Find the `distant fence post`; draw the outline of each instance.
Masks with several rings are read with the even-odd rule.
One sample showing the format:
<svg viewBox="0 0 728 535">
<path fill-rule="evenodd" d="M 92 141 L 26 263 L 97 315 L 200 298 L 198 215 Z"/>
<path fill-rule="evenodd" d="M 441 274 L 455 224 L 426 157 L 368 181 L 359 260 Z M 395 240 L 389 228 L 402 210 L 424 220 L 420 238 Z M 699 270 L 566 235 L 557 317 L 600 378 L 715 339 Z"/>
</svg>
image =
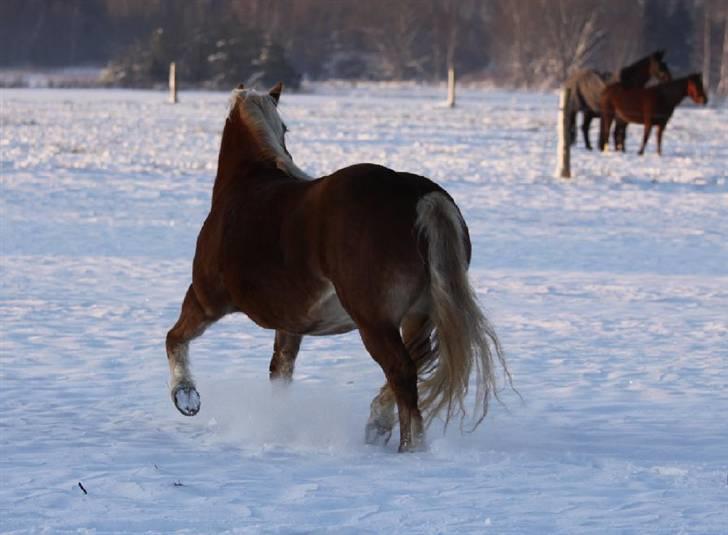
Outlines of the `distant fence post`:
<svg viewBox="0 0 728 535">
<path fill-rule="evenodd" d="M 570 93 L 570 89 L 563 87 L 560 97 L 558 121 L 557 167 L 555 176 L 558 178 L 571 178 L 570 163 L 570 144 L 571 146 L 569 123 L 569 109 L 568 111 Z"/>
<path fill-rule="evenodd" d="M 177 86 L 176 67 L 175 62 L 171 62 L 169 70 L 169 102 L 174 104 L 178 102 L 177 91 Z"/>
<path fill-rule="evenodd" d="M 454 65 L 450 64 L 448 68 L 448 93 L 447 106 L 451 108 L 455 106 L 456 95 L 455 94 L 455 86 L 456 82 Z"/>
</svg>

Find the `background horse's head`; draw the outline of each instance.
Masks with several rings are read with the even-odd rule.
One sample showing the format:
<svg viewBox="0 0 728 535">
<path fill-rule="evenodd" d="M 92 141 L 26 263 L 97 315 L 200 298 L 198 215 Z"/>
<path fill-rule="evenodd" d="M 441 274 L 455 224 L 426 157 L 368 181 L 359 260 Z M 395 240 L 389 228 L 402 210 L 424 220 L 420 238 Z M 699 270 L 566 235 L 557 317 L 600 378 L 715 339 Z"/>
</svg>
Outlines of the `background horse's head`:
<svg viewBox="0 0 728 535">
<path fill-rule="evenodd" d="M 661 82 L 671 81 L 672 77 L 667 65 L 663 60 L 665 50 L 658 50 L 643 58 L 623 68 L 619 71 L 618 78 L 620 84 L 627 88 L 643 87 L 652 77 Z"/>
<path fill-rule="evenodd" d="M 705 105 L 709 101 L 704 90 L 702 79 L 702 73 L 696 73 L 690 75 L 688 78 L 687 92 L 689 97 L 696 103 Z"/>
<path fill-rule="evenodd" d="M 307 174 L 297 167 L 287 149 L 285 142 L 285 136 L 287 128 L 280 116 L 277 108 L 282 90 L 282 85 L 279 81 L 268 93 L 260 93 L 252 89 L 246 89 L 242 83 L 232 92 L 229 117 L 235 123 L 237 119 L 249 132 L 256 146 L 255 151 L 262 159 L 271 161 L 279 169 L 293 177 L 305 179 L 310 178 Z"/>
<path fill-rule="evenodd" d="M 667 65 L 663 60 L 665 52 L 664 50 L 659 50 L 649 55 L 649 68 L 650 76 L 662 82 L 666 82 L 672 80 L 672 75 Z"/>
</svg>

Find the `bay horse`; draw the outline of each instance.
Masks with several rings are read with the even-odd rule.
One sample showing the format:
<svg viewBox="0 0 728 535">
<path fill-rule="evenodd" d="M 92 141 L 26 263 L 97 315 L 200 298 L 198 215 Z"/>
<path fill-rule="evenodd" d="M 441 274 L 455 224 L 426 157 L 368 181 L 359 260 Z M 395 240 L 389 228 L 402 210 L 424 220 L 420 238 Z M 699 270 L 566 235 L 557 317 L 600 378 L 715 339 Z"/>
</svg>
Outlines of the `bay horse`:
<svg viewBox="0 0 728 535">
<path fill-rule="evenodd" d="M 627 89 L 615 84 L 608 87 L 602 95 L 600 105 L 602 112 L 600 142 L 600 149 L 604 151 L 608 140 L 608 135 L 612 120 L 616 119 L 623 122 L 639 123 L 644 125 L 643 140 L 638 155 L 643 154 L 653 125 L 657 126 L 657 153 L 661 155 L 662 134 L 675 109 L 684 98 L 688 96 L 696 103 L 706 105 L 708 100 L 703 87 L 702 76 L 699 72 L 688 76 L 647 88 L 639 88 Z"/>
<path fill-rule="evenodd" d="M 644 87 L 652 77 L 659 81 L 666 81 L 672 78 L 669 69 L 663 59 L 665 50 L 658 50 L 622 69 L 617 73 L 602 72 L 591 69 L 580 69 L 570 76 L 563 86 L 571 90 L 569 104 L 569 121 L 572 146 L 576 141 L 576 117 L 578 112 L 582 112 L 582 130 L 585 146 L 588 150 L 592 150 L 589 137 L 589 130 L 592 119 L 600 117 L 600 98 L 602 93 L 609 84 L 618 83 L 627 88 L 638 87 Z M 626 140 L 626 124 L 620 123 L 614 133 L 616 142 L 623 147 Z"/>
<path fill-rule="evenodd" d="M 465 398 L 472 374 L 476 382 L 474 427 L 486 416 L 489 399 L 496 394 L 495 368 L 500 364 L 507 378 L 511 380 L 496 333 L 479 307 L 467 274 L 471 253 L 470 234 L 460 211 L 449 194 L 428 178 L 371 164 L 357 164 L 313 180 L 294 163 L 285 145 L 286 128 L 277 111 L 282 85 L 278 84 L 266 94 L 244 88 L 242 84 L 233 93 L 223 132 L 210 211 L 199 234 L 192 269 L 192 282 L 185 295 L 178 320 L 166 336 L 166 348 L 171 377 L 171 397 L 177 409 L 187 417 L 198 413 L 201 401 L 189 368 L 188 344 L 213 323 L 229 313 L 243 312 L 261 327 L 275 330 L 275 342 L 269 368 L 270 379 L 290 382 L 303 335 L 332 335 L 357 329 L 366 349 L 384 372 L 386 382 L 372 402 L 364 438 L 370 444 L 386 444 L 394 428 L 396 404 L 400 429 L 399 452 L 423 448 L 425 427 L 438 414 L 447 423 L 453 416 L 466 417 Z"/>
</svg>

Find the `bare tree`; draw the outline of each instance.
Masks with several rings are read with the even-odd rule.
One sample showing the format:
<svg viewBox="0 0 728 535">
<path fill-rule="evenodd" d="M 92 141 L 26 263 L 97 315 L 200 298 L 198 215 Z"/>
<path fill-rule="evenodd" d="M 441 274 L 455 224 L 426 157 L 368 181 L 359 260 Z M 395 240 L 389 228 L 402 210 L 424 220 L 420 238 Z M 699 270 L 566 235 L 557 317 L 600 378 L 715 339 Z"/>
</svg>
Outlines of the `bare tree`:
<svg viewBox="0 0 728 535">
<path fill-rule="evenodd" d="M 384 77 L 394 79 L 407 79 L 421 77 L 426 72 L 427 52 L 423 46 L 426 24 L 427 12 L 423 10 L 419 0 L 406 0 L 396 3 L 386 0 L 378 2 L 372 0 L 366 5 L 368 9 L 373 10 L 372 17 L 367 33 L 369 37 L 369 41 L 379 57 L 380 63 L 379 67 Z"/>
<path fill-rule="evenodd" d="M 722 14 L 723 18 L 723 41 L 720 65 L 720 79 L 716 90 L 719 95 L 728 95 L 728 5 L 724 5 Z"/>
<path fill-rule="evenodd" d="M 565 80 L 572 69 L 579 68 L 588 63 L 603 41 L 605 36 L 605 30 L 602 25 L 603 3 L 590 0 L 541 0 L 541 10 L 546 29 L 546 57 L 550 64 L 547 68 L 550 75 L 561 81 Z"/>
</svg>

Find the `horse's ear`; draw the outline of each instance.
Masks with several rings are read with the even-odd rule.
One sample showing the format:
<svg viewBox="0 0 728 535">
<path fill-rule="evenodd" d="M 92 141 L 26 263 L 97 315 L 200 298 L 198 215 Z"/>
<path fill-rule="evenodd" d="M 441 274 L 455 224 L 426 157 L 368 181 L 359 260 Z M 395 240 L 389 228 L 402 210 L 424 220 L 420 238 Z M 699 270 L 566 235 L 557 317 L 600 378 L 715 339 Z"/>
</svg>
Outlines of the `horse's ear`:
<svg viewBox="0 0 728 535">
<path fill-rule="evenodd" d="M 662 60 L 666 52 L 665 49 L 661 49 L 655 52 L 655 57 L 660 60 Z"/>
<path fill-rule="evenodd" d="M 240 90 L 244 89 L 244 84 L 242 83 L 240 83 L 237 87 L 238 90 Z"/>
<path fill-rule="evenodd" d="M 269 94 L 273 99 L 276 104 L 278 103 L 283 88 L 283 84 L 279 81 L 274 87 L 270 89 Z"/>
</svg>

